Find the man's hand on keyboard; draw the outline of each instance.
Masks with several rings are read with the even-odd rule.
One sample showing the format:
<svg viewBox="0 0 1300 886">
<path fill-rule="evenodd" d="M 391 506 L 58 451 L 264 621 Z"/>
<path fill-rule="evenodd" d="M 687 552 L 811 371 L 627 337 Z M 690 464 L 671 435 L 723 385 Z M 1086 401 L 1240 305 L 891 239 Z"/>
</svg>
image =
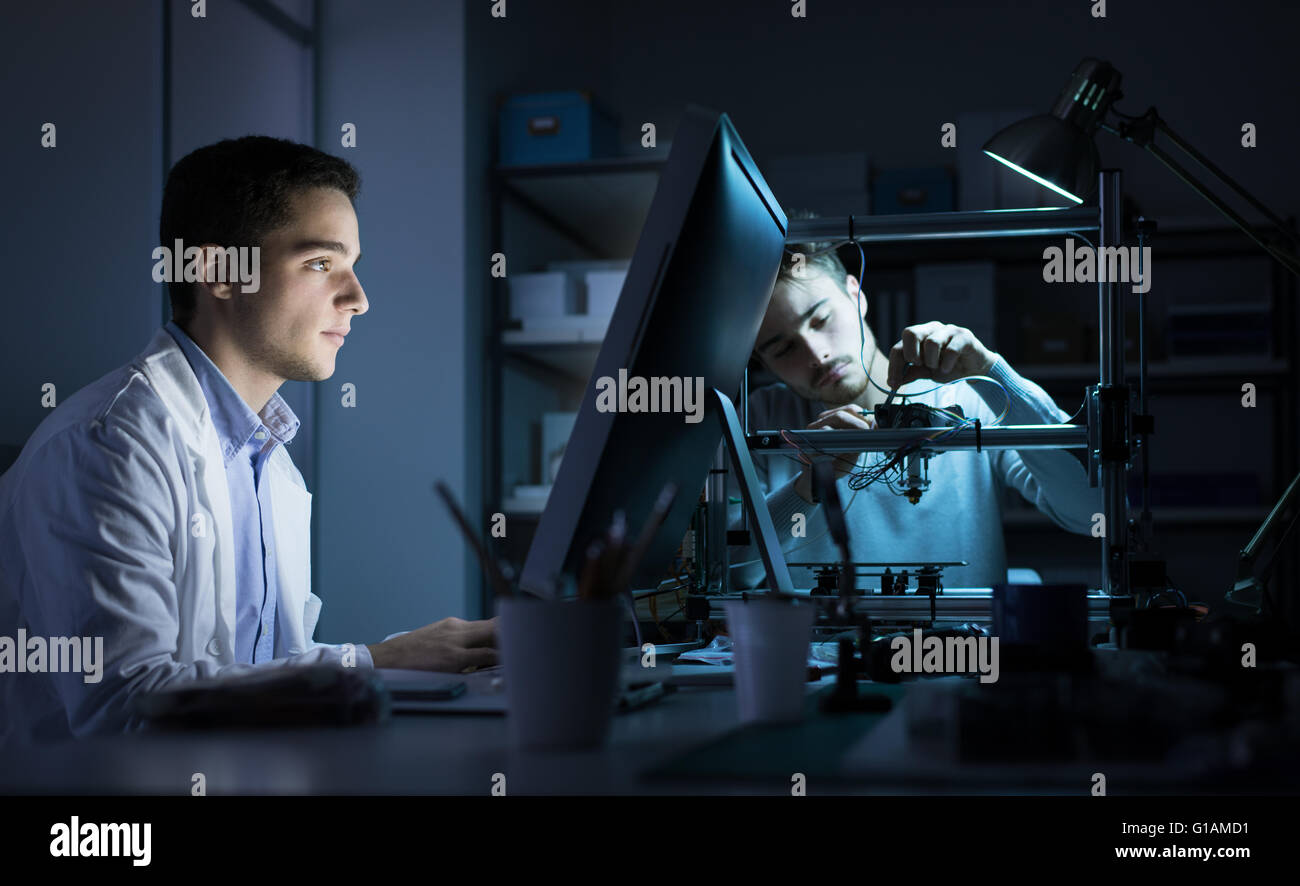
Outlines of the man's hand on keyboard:
<svg viewBox="0 0 1300 886">
<path fill-rule="evenodd" d="M 474 621 L 451 617 L 425 626 L 369 647 L 375 668 L 396 668 L 458 673 L 470 668 L 476 669 L 497 665 L 497 618 Z"/>
</svg>

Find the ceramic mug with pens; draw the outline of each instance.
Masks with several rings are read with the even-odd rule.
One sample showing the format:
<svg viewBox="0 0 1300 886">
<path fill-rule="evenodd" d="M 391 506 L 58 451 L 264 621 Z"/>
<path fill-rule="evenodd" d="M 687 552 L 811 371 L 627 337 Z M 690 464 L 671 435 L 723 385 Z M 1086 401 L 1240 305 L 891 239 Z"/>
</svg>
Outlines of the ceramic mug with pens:
<svg viewBox="0 0 1300 886">
<path fill-rule="evenodd" d="M 670 482 L 662 489 L 635 544 L 628 544 L 625 516 L 617 511 L 606 535 L 589 546 L 576 588 L 576 599 L 567 592 L 573 580 L 567 576 L 550 600 L 515 593 L 513 569 L 504 568 L 490 557 L 444 483 L 437 490 L 489 576 L 497 596 L 500 654 L 505 682 L 508 727 L 514 746 L 527 749 L 577 749 L 600 745 L 607 737 L 619 687 L 625 602 L 632 603 L 630 583 L 676 498 L 676 485 Z M 632 613 L 639 647 L 642 638 L 633 602 Z"/>
<path fill-rule="evenodd" d="M 523 749 L 554 750 L 589 748 L 603 744 L 608 734 L 618 693 L 625 604 L 617 597 L 579 601 L 562 599 L 546 600 L 520 595 L 498 600 L 500 642 L 507 703 L 507 726 L 513 746 Z"/>
</svg>

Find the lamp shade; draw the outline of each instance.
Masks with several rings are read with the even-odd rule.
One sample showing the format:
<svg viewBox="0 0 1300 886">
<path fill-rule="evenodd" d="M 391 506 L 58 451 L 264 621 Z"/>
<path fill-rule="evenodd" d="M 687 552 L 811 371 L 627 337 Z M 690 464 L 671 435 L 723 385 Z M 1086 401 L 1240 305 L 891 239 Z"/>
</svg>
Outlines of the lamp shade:
<svg viewBox="0 0 1300 886">
<path fill-rule="evenodd" d="M 996 133 L 982 148 L 986 154 L 1077 203 L 1081 203 L 1095 190 L 1099 161 L 1098 151 L 1091 136 L 1075 126 L 1051 115 L 1039 115 L 1013 124 Z"/>
<path fill-rule="evenodd" d="M 982 148 L 986 154 L 1077 203 L 1081 203 L 1096 190 L 1099 157 L 1093 136 L 1111 105 L 1122 95 L 1120 91 L 1121 75 L 1107 62 L 1093 58 L 1085 58 L 1080 62 L 1059 94 L 1049 114 L 1033 117 L 1008 126 L 993 136 Z"/>
</svg>

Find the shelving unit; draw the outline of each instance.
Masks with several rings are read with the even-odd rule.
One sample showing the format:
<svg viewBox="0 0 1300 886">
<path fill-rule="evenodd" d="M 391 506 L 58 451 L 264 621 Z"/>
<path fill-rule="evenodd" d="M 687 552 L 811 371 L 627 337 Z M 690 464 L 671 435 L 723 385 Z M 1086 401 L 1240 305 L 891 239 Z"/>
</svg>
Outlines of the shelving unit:
<svg viewBox="0 0 1300 886">
<path fill-rule="evenodd" d="M 511 428 L 530 427 L 548 410 L 576 407 L 595 364 L 604 329 L 523 329 L 509 322 L 509 274 L 527 272 L 557 258 L 606 259 L 631 258 L 655 192 L 667 151 L 659 150 L 654 155 L 598 159 L 580 163 L 495 168 L 492 178 L 492 241 L 507 257 L 507 278 L 493 280 L 487 383 L 484 438 L 488 442 L 483 501 L 487 515 L 504 512 L 509 526 L 504 553 L 517 563 L 523 562 L 546 499 L 511 495 L 513 485 L 538 485 L 542 479 L 533 471 L 534 439 L 520 447 L 518 439 L 505 446 L 506 411 Z"/>
</svg>

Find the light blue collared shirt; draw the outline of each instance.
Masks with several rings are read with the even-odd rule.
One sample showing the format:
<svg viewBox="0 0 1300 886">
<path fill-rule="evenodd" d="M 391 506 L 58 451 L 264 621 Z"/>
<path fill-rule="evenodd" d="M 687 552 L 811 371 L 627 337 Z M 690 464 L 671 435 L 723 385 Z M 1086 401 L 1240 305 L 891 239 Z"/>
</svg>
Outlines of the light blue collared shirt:
<svg viewBox="0 0 1300 886">
<path fill-rule="evenodd" d="M 276 610 L 278 594 L 272 513 L 269 484 L 261 484 L 262 470 L 277 444 L 290 442 L 301 423 L 278 393 L 274 394 L 258 416 L 242 399 L 215 364 L 173 320 L 164 327 L 175 338 L 194 371 L 208 405 L 222 448 L 230 497 L 236 569 L 235 661 L 253 664 L 274 659 Z"/>
</svg>

